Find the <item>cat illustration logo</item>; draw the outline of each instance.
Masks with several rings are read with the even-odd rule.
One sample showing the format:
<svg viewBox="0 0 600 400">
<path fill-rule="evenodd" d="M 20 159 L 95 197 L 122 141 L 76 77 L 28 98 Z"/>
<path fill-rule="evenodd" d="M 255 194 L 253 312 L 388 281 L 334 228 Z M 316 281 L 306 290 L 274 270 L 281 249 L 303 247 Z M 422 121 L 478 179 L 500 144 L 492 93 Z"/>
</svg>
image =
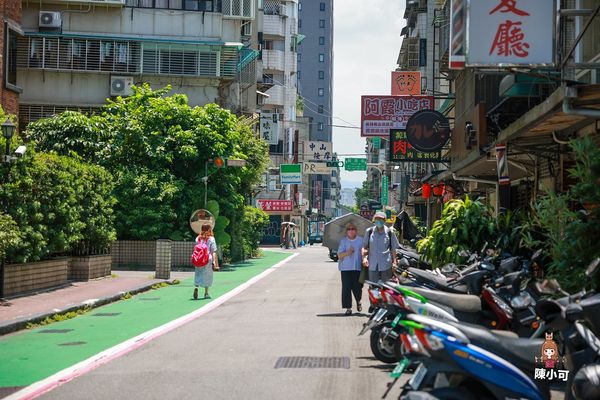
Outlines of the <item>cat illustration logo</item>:
<svg viewBox="0 0 600 400">
<path fill-rule="evenodd" d="M 558 346 L 554 340 L 553 333 L 547 332 L 545 335 L 545 340 L 541 347 L 540 357 L 535 357 L 536 366 L 534 379 L 549 380 L 553 380 L 557 379 L 567 382 L 569 370 L 559 369 L 559 364 L 564 367 L 565 358 L 560 356 Z M 539 364 L 541 368 L 537 368 Z"/>
</svg>

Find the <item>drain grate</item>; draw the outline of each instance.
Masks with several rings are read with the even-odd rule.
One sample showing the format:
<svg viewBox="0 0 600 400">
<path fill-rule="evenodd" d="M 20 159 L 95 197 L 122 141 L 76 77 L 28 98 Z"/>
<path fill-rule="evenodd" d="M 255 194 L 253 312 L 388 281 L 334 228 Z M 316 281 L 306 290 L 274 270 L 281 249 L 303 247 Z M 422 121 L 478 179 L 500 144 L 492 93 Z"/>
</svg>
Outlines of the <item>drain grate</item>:
<svg viewBox="0 0 600 400">
<path fill-rule="evenodd" d="M 73 342 L 69 342 L 57 344 L 60 346 L 75 346 L 82 345 L 86 344 L 86 342 L 80 341 L 77 341 Z"/>
<path fill-rule="evenodd" d="M 74 329 L 46 329 L 38 332 L 39 333 L 66 333 L 71 331 Z"/>
<path fill-rule="evenodd" d="M 279 357 L 275 365 L 275 368 L 336 368 L 350 369 L 350 361 L 349 357 L 318 357 L 296 356 L 291 357 Z"/>
<path fill-rule="evenodd" d="M 106 317 L 110 316 L 110 317 L 119 315 L 122 313 L 118 312 L 120 313 L 97 313 L 92 315 L 95 316 L 102 316 L 100 317 L 108 316 Z"/>
<path fill-rule="evenodd" d="M 160 300 L 160 297 L 150 297 L 148 298 L 140 298 L 139 300 L 149 301 L 153 301 Z"/>
</svg>

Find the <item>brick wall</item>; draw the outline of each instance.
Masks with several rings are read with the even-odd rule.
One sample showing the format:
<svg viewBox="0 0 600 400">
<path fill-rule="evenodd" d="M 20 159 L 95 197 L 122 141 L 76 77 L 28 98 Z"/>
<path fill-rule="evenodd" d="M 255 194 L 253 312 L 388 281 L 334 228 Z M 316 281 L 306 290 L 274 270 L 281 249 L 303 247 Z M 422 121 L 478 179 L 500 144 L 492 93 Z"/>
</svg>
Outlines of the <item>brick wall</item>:
<svg viewBox="0 0 600 400">
<path fill-rule="evenodd" d="M 69 263 L 69 280 L 85 281 L 102 277 L 109 276 L 111 273 L 111 269 L 112 259 L 110 255 L 96 255 L 98 256 L 80 257 L 71 257 Z"/>
<path fill-rule="evenodd" d="M 5 87 L 4 71 L 5 45 L 4 47 L 5 35 L 5 27 L 4 20 L 9 19 L 20 25 L 22 10 L 21 0 L 0 0 L 0 13 L 2 13 L 2 18 L 0 21 L 0 80 L 0 101 L 4 111 L 11 114 L 18 115 L 19 107 L 19 94 Z"/>
<path fill-rule="evenodd" d="M 20 293 L 42 289 L 62 285 L 68 283 L 69 258 L 63 258 L 51 260 L 25 264 L 7 265 L 5 272 L 5 295 L 8 296 Z"/>
</svg>

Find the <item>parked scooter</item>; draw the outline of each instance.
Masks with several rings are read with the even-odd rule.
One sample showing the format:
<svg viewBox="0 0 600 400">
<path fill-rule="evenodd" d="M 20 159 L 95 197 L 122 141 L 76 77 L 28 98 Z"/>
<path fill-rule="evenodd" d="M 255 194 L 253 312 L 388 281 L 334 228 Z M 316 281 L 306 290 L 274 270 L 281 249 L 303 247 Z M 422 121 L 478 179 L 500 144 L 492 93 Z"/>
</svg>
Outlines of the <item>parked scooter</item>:
<svg viewBox="0 0 600 400">
<path fill-rule="evenodd" d="M 403 336 L 409 336 L 410 351 L 408 358 L 422 362 L 410 381 L 404 386 L 400 399 L 502 399 L 509 398 L 550 399 L 550 386 L 548 380 L 536 380 L 536 357 L 541 359 L 543 339 L 522 339 L 504 336 L 480 327 L 436 320 L 416 314 L 411 314 L 399 323 L 404 329 Z M 598 336 L 600 329 L 600 295 L 583 292 L 557 300 L 540 300 L 535 309 L 545 322 L 548 329 L 558 333 L 554 337 L 564 357 L 564 376 L 568 373 L 566 399 L 600 399 L 600 340 Z M 396 379 L 401 376 L 407 362 L 399 364 L 393 375 Z M 590 278 L 598 269 L 599 258 L 586 272 Z"/>
</svg>

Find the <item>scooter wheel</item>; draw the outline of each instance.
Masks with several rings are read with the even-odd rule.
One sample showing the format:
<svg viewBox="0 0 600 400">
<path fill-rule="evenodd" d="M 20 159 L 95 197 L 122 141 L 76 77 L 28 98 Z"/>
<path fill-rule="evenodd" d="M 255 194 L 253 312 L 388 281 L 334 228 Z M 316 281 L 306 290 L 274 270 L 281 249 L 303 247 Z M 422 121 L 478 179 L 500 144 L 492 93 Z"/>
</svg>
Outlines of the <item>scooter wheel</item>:
<svg viewBox="0 0 600 400">
<path fill-rule="evenodd" d="M 397 362 L 396 358 L 393 351 L 388 351 L 383 345 L 383 339 L 379 336 L 381 336 L 381 326 L 371 329 L 370 344 L 371 350 L 373 354 L 378 360 L 388 364 L 392 364 Z"/>
</svg>

